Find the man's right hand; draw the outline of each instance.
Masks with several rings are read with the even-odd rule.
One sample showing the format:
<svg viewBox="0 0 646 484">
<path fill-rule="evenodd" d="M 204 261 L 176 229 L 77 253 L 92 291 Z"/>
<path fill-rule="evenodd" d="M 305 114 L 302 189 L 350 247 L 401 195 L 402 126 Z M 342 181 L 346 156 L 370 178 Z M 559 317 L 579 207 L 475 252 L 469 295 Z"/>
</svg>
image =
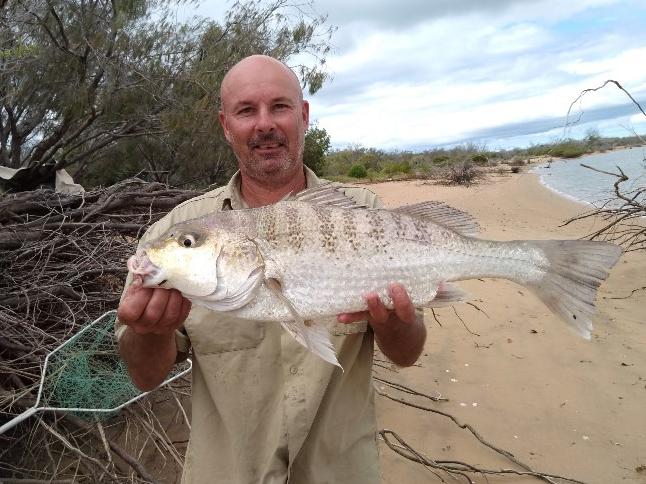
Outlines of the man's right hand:
<svg viewBox="0 0 646 484">
<path fill-rule="evenodd" d="M 175 289 L 155 288 L 143 288 L 140 281 L 136 280 L 128 288 L 118 308 L 117 314 L 119 321 L 128 326 L 136 333 L 140 335 L 148 334 L 167 335 L 181 327 L 188 316 L 191 308 L 191 302 Z"/>
<path fill-rule="evenodd" d="M 122 357 L 126 362 L 128 370 L 135 385 L 143 391 L 148 391 L 157 387 L 164 379 L 175 363 L 177 356 L 175 330 L 181 327 L 186 319 L 191 308 L 191 302 L 174 289 L 154 288 L 143 288 L 140 280 L 136 280 L 127 290 L 119 306 L 117 314 L 119 321 L 129 328 L 119 337 L 119 349 Z"/>
</svg>

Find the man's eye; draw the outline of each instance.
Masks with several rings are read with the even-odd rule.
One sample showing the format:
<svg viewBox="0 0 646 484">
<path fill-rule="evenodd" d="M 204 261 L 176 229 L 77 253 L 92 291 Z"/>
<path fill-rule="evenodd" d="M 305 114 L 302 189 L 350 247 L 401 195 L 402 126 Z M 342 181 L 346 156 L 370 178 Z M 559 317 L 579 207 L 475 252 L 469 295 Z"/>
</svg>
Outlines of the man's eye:
<svg viewBox="0 0 646 484">
<path fill-rule="evenodd" d="M 186 234 L 182 236 L 181 236 L 179 240 L 180 244 L 185 247 L 189 248 L 195 245 L 196 241 L 196 237 L 191 234 Z"/>
<path fill-rule="evenodd" d="M 252 108 L 248 107 L 246 108 L 244 108 L 237 111 L 237 115 L 249 115 L 253 113 L 253 112 Z"/>
</svg>

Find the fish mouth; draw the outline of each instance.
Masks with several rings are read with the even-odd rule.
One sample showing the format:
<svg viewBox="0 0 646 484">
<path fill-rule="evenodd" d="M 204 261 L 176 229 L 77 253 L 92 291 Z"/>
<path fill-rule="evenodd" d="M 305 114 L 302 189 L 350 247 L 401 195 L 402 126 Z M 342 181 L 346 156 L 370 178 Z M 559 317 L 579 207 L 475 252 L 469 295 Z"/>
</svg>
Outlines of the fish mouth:
<svg viewBox="0 0 646 484">
<path fill-rule="evenodd" d="M 128 270 L 134 274 L 142 277 L 142 287 L 156 287 L 166 282 L 166 275 L 164 270 L 153 263 L 143 249 L 139 249 L 135 254 L 129 258 L 127 264 Z"/>
</svg>

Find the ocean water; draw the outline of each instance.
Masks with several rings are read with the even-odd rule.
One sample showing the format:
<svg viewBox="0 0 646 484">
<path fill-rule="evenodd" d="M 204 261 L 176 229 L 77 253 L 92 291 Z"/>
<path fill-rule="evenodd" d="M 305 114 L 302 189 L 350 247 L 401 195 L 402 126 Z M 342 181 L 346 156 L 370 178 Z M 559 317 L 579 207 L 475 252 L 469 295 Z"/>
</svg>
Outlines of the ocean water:
<svg viewBox="0 0 646 484">
<path fill-rule="evenodd" d="M 626 149 L 589 155 L 574 159 L 555 159 L 550 163 L 546 163 L 535 167 L 531 171 L 538 174 L 542 183 L 550 189 L 568 198 L 598 206 L 614 198 L 614 184 L 618 178 L 581 167 L 582 163 L 600 170 L 618 173 L 617 166 L 621 168 L 630 179 L 622 184 L 623 192 L 646 187 L 646 147 L 637 147 L 630 149 Z M 641 199 L 646 201 L 646 194 L 642 194 Z M 610 205 L 617 206 L 614 202 Z"/>
</svg>

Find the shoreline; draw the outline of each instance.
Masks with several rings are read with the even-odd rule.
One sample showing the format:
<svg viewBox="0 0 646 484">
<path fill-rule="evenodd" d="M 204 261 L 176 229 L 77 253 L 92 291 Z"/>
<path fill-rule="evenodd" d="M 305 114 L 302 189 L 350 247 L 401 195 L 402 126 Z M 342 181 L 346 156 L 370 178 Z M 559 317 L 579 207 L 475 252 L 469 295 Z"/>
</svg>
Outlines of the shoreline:
<svg viewBox="0 0 646 484">
<path fill-rule="evenodd" d="M 540 183 L 548 189 L 556 193 L 560 196 L 594 209 L 598 208 L 597 203 L 582 199 L 553 187 L 548 184 L 543 173 L 538 173 L 538 170 L 543 168 L 551 162 L 564 162 L 566 163 L 575 161 L 581 163 L 587 158 L 598 155 L 602 155 L 613 152 L 636 149 L 646 149 L 646 146 L 631 146 L 617 147 L 612 149 L 588 153 L 576 158 L 567 159 L 565 158 L 540 157 L 528 160 L 528 171 L 537 175 Z M 609 191 L 612 183 L 609 183 Z"/>
<path fill-rule="evenodd" d="M 441 395 L 449 400 L 441 403 L 401 393 L 387 386 L 384 391 L 394 396 L 453 415 L 462 423 L 472 425 L 486 440 L 510 452 L 536 470 L 578 479 L 590 484 L 615 482 L 644 483 L 646 459 L 646 427 L 643 423 L 643 402 L 646 397 L 646 326 L 642 310 L 646 305 L 646 291 L 639 291 L 628 297 L 633 289 L 646 285 L 646 254 L 636 252 L 624 254 L 600 289 L 597 299 L 598 314 L 591 342 L 578 337 L 527 289 L 503 280 L 473 280 L 458 283 L 468 292 L 475 307 L 464 304 L 434 310 L 439 323 L 426 310 L 427 342 L 419 366 L 404 369 L 375 367 L 375 373 L 429 395 Z M 563 226 L 564 221 L 585 211 L 586 205 L 567 199 L 541 184 L 537 175 L 524 170 L 520 174 L 490 175 L 490 179 L 470 187 L 433 185 L 424 180 L 396 181 L 369 185 L 390 208 L 426 200 L 440 200 L 472 214 L 484 228 L 480 237 L 499 240 L 522 239 L 576 239 L 599 227 L 600 220 L 591 219 Z M 420 453 L 436 460 L 456 460 L 492 469 L 515 467 L 510 462 L 477 442 L 471 435 L 443 417 L 399 404 L 377 395 L 378 427 L 392 429 Z M 430 474 L 423 466 L 405 459 L 379 443 L 382 483 L 403 484 L 428 481 Z M 488 483 L 534 483 L 535 478 L 489 476 Z M 470 476 L 477 483 L 488 482 L 479 474 Z"/>
</svg>

